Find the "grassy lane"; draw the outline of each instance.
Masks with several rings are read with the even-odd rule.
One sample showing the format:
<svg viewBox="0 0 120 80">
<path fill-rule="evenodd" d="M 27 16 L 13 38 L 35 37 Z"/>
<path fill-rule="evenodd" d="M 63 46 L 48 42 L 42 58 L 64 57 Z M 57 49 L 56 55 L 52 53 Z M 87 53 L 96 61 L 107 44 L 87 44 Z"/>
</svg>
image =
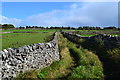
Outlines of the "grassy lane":
<svg viewBox="0 0 120 80">
<path fill-rule="evenodd" d="M 102 80 L 104 76 L 103 74 L 103 70 L 102 65 L 99 59 L 96 55 L 91 52 L 87 50 L 82 48 L 83 47 L 77 48 L 78 46 L 75 44 L 69 41 L 60 34 L 59 35 L 59 45 L 61 57 L 61 60 L 53 63 L 51 66 L 45 68 L 38 74 L 39 78 L 61 78 L 70 79 L 74 79 L 74 80 L 78 78 L 79 79 L 93 79 Z"/>
<path fill-rule="evenodd" d="M 71 42 L 68 42 L 68 47 L 71 53 L 71 56 L 72 54 L 75 59 L 76 59 L 77 63 L 77 67 L 73 69 L 73 70 L 70 76 L 68 76 L 68 79 L 72 79 L 70 78 L 75 79 L 77 78 L 82 79 L 87 79 L 85 80 L 92 79 L 103 80 L 104 77 L 102 65 L 98 57 L 93 53 L 87 50 L 82 48 L 83 47 L 76 48 L 79 47 L 75 44 Z"/>
<path fill-rule="evenodd" d="M 73 59 L 70 55 L 69 49 L 67 47 L 67 40 L 68 39 L 64 38 L 63 37 L 60 33 L 58 36 L 59 47 L 61 58 L 61 60 L 53 63 L 51 66 L 47 67 L 42 70 L 41 71 L 38 75 L 40 79 L 41 78 L 62 78 L 66 76 L 71 73 L 72 69 L 70 69 L 76 65 L 77 64 L 73 64 L 75 63 Z"/>
</svg>

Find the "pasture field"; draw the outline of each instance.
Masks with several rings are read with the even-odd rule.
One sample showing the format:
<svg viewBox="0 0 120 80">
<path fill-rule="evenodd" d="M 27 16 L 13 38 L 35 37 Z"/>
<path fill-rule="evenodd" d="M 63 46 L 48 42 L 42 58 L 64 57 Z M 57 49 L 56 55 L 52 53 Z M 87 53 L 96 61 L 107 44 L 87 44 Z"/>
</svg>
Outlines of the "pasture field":
<svg viewBox="0 0 120 80">
<path fill-rule="evenodd" d="M 48 36 L 52 36 L 53 32 L 50 32 L 46 33 L 8 33 L 2 34 L 2 49 L 11 48 L 16 48 L 22 46 L 31 44 L 36 43 L 44 43 L 46 39 Z"/>
<path fill-rule="evenodd" d="M 17 29 L 13 30 L 2 30 L 2 32 L 53 32 L 60 31 L 60 29 Z M 61 31 L 76 31 L 74 30 L 70 30 L 64 29 Z"/>
<path fill-rule="evenodd" d="M 82 36 L 88 36 L 86 37 L 90 36 L 94 36 L 98 34 L 104 34 L 116 36 L 120 36 L 120 31 L 116 30 L 76 30 L 74 33 L 78 34 Z"/>
<path fill-rule="evenodd" d="M 36 43 L 41 43 L 45 42 L 45 38 L 47 38 L 47 37 L 52 35 L 54 32 L 59 31 L 61 30 L 57 29 L 18 29 L 18 30 L 16 29 L 14 30 L 2 30 L 3 33 L 2 36 L 0 40 L 1 43 L 2 41 L 2 49 L 11 48 L 9 47 L 16 48 L 22 46 L 31 44 Z M 93 36 L 100 33 L 104 34 L 105 33 L 109 35 L 115 35 L 120 36 L 120 34 L 117 33 L 120 31 L 112 30 L 70 30 L 64 29 L 61 31 L 75 31 L 75 33 L 80 34 L 82 36 L 88 36 L 86 37 L 91 36 Z M 19 32 L 17 33 L 4 33 L 5 32 Z M 31 32 L 29 33 L 22 33 L 23 32 Z M 19 33 L 20 31 L 21 33 Z M 32 32 L 34 33 L 31 33 Z"/>
<path fill-rule="evenodd" d="M 1 37 L 0 36 L 0 41 L 2 45 L 2 47 L 1 45 L 2 49 L 0 49 L 1 50 L 9 48 L 14 48 L 21 47 L 22 46 L 31 44 L 36 43 L 43 43 L 52 39 L 49 38 L 51 38 L 50 35 L 51 37 L 53 33 L 57 31 L 61 31 L 57 29 L 17 29 L 19 30 L 16 29 L 14 30 L 2 30 L 3 34 L 0 33 Z M 6 32 L 16 32 L 14 33 L 4 33 Z M 64 31 L 71 31 L 69 30 L 61 30 Z"/>
<path fill-rule="evenodd" d="M 2 30 L 2 32 L 54 32 L 58 30 L 53 29 L 16 29 L 14 30 Z"/>
</svg>

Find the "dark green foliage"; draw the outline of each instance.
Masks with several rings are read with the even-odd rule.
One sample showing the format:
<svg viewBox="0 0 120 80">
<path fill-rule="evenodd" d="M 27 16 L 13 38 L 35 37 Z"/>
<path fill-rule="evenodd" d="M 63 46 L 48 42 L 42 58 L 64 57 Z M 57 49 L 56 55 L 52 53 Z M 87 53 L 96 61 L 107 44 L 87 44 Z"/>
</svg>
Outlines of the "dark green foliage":
<svg viewBox="0 0 120 80">
<path fill-rule="evenodd" d="M 2 29 L 6 29 L 4 30 L 9 29 L 15 28 L 14 25 L 10 24 L 3 24 L 2 27 Z"/>
<path fill-rule="evenodd" d="M 113 30 L 117 30 L 118 29 L 114 26 L 109 26 L 111 27 L 104 27 L 103 29 Z"/>
</svg>

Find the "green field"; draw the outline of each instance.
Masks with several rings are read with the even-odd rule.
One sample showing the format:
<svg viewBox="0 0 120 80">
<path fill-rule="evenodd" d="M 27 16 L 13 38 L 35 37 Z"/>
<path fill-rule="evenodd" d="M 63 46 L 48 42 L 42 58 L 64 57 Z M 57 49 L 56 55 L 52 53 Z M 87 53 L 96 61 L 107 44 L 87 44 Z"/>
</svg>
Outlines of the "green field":
<svg viewBox="0 0 120 80">
<path fill-rule="evenodd" d="M 10 48 L 14 48 L 21 47 L 22 46 L 31 44 L 36 43 L 43 43 L 47 41 L 49 41 L 50 35 L 51 37 L 53 33 L 57 31 L 61 31 L 57 29 L 17 29 L 19 30 L 16 29 L 14 30 L 2 30 L 3 34 L 2 35 L 1 33 L 2 37 L 0 37 L 0 42 L 2 42 L 2 47 L 1 45 L 2 49 Z M 3 33 L 5 32 L 19 32 L 17 33 Z M 18 33 L 20 32 L 34 32 L 32 33 Z M 70 31 L 68 30 L 62 30 L 65 31 Z"/>
<path fill-rule="evenodd" d="M 1 45 L 2 49 L 0 49 L 1 50 L 8 48 L 14 48 L 21 47 L 22 46 L 31 44 L 36 43 L 43 43 L 47 41 L 49 41 L 50 35 L 51 37 L 53 33 L 57 31 L 61 31 L 58 29 L 17 29 L 19 30 L 16 29 L 14 30 L 2 30 L 3 33 L 2 34 L 1 33 L 2 37 L 0 37 L 0 42 L 2 42 L 2 47 Z M 17 33 L 4 33 L 6 32 L 19 32 Z M 23 32 L 33 32 L 31 33 L 22 33 Z M 64 31 L 71 31 L 69 30 L 61 30 Z M 19 33 L 20 31 L 21 33 Z"/>
<path fill-rule="evenodd" d="M 60 29 L 17 29 L 19 30 L 16 29 L 14 30 L 2 30 L 2 32 L 53 32 L 60 31 Z M 70 30 L 64 29 L 61 31 L 76 31 L 74 30 Z"/>
<path fill-rule="evenodd" d="M 22 32 L 20 31 L 25 32 L 54 32 L 59 30 L 53 29 L 34 29 L 36 30 L 32 29 L 17 29 L 19 30 L 16 29 L 14 30 L 2 30 L 2 32 L 14 32 L 12 31 L 17 32 Z"/>
<path fill-rule="evenodd" d="M 46 38 L 49 36 L 50 36 L 54 33 L 52 32 L 48 32 L 50 33 L 8 33 L 2 34 L 2 49 L 11 48 L 16 48 L 22 46 L 31 44 L 36 43 L 44 43 Z"/>
<path fill-rule="evenodd" d="M 41 43 L 45 42 L 45 38 L 46 38 L 54 33 L 54 32 L 59 31 L 61 30 L 57 29 L 18 29 L 18 30 L 16 29 L 14 30 L 2 30 L 2 32 L 35 32 L 33 33 L 3 33 L 1 38 L 0 41 L 1 43 L 2 41 L 2 49 L 11 48 L 9 47 L 16 48 L 22 46 L 31 44 L 36 43 Z M 120 34 L 114 34 L 119 31 L 107 30 L 69 30 L 65 29 L 61 31 L 75 31 L 75 33 L 79 34 L 81 36 L 86 36 L 86 37 L 90 36 L 94 36 L 97 34 L 93 34 L 96 32 L 97 33 L 107 33 L 109 35 L 115 35 L 120 36 Z"/>
<path fill-rule="evenodd" d="M 72 33 L 79 34 L 81 36 L 86 36 L 86 37 L 90 36 L 94 36 L 98 34 L 104 34 L 116 36 L 120 36 L 120 32 L 117 30 L 77 30 L 74 32 Z"/>
</svg>

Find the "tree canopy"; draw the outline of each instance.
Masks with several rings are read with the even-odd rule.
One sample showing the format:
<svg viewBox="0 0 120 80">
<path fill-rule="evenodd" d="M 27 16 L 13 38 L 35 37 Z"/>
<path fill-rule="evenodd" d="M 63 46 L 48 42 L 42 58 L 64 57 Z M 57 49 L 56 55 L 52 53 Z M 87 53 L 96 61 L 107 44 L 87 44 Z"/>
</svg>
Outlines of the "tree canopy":
<svg viewBox="0 0 120 80">
<path fill-rule="evenodd" d="M 14 25 L 10 24 L 3 24 L 1 27 L 1 28 L 7 30 L 5 29 L 10 29 L 15 28 Z M 0 23 L 0 25 L 1 25 L 1 24 Z"/>
</svg>

